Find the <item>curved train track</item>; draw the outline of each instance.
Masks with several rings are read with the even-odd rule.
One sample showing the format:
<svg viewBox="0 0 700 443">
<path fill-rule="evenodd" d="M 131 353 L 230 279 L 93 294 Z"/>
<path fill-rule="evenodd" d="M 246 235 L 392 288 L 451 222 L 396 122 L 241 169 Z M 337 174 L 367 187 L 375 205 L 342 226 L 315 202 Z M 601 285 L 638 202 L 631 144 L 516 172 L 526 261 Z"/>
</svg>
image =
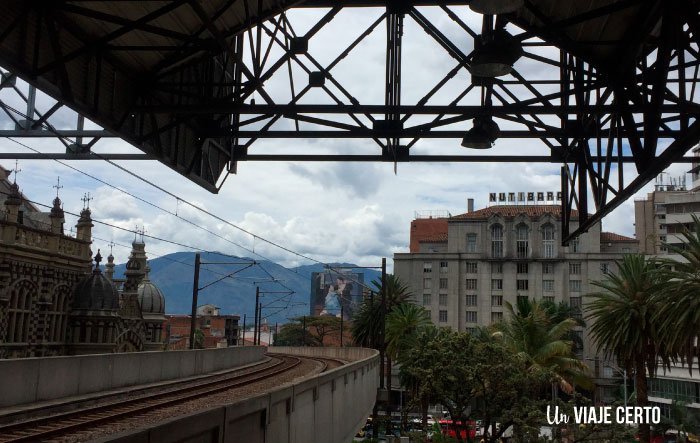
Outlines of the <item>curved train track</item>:
<svg viewBox="0 0 700 443">
<path fill-rule="evenodd" d="M 30 419 L 0 426 L 0 442 L 17 442 L 42 441 L 78 432 L 121 419 L 140 415 L 157 409 L 200 398 L 274 377 L 299 365 L 304 357 L 276 354 L 272 358 L 279 360 L 272 365 L 253 369 L 243 374 L 235 375 L 223 379 L 219 376 L 211 376 L 216 379 L 209 381 L 207 379 L 195 385 L 169 387 L 163 391 L 136 398 L 114 400 L 107 403 L 68 412 L 59 413 L 49 416 Z M 329 366 L 328 362 L 334 359 L 324 359 L 310 358 L 312 360 L 321 361 L 324 372 Z"/>
</svg>

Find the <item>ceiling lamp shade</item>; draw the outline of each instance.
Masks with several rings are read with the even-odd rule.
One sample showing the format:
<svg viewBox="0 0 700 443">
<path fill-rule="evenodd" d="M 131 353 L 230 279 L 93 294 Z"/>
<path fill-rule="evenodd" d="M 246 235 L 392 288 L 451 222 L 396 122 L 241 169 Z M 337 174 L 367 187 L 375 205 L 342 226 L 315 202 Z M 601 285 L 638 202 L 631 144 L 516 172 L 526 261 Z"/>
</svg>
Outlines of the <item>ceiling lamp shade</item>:
<svg viewBox="0 0 700 443">
<path fill-rule="evenodd" d="M 500 130 L 496 122 L 495 123 L 491 117 L 477 117 L 474 121 L 474 125 L 466 134 L 461 143 L 462 147 L 473 149 L 490 149 L 498 137 Z"/>
<path fill-rule="evenodd" d="M 472 0 L 469 5 L 472 10 L 481 14 L 489 14 L 493 15 L 510 13 L 515 11 L 523 6 L 525 0 Z"/>
<path fill-rule="evenodd" d="M 523 54 L 521 42 L 503 30 L 494 31 L 490 38 L 485 39 L 483 36 L 475 40 L 475 48 L 472 54 L 470 71 L 472 76 L 481 77 L 489 77 L 494 78 L 509 74 L 512 70 L 514 64 Z"/>
</svg>

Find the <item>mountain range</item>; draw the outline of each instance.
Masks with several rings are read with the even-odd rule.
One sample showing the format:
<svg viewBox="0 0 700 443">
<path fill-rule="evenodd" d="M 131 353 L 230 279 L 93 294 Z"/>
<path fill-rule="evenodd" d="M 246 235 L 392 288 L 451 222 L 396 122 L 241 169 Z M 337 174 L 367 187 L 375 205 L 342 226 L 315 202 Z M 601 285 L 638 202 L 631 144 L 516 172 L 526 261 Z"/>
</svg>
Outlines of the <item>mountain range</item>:
<svg viewBox="0 0 700 443">
<path fill-rule="evenodd" d="M 309 314 L 309 303 L 311 291 L 311 275 L 315 272 L 324 272 L 328 269 L 322 264 L 305 265 L 293 268 L 287 268 L 274 262 L 243 257 L 224 256 L 214 253 L 202 253 L 199 282 L 198 305 L 211 304 L 221 307 L 221 314 L 241 315 L 241 324 L 245 314 L 247 324 L 252 324 L 254 315 L 256 286 L 260 287 L 263 317 L 267 318 L 268 323 L 286 323 L 291 318 Z M 147 261 L 151 269 L 149 277 L 159 288 L 165 296 L 166 306 L 166 314 L 187 314 L 191 313 L 195 252 L 177 252 Z M 364 273 L 364 282 L 370 282 L 381 279 L 381 273 L 373 269 L 355 270 Z M 123 278 L 126 264 L 120 264 L 115 267 L 115 278 Z M 329 264 L 334 268 L 350 267 L 356 265 L 344 263 Z"/>
</svg>

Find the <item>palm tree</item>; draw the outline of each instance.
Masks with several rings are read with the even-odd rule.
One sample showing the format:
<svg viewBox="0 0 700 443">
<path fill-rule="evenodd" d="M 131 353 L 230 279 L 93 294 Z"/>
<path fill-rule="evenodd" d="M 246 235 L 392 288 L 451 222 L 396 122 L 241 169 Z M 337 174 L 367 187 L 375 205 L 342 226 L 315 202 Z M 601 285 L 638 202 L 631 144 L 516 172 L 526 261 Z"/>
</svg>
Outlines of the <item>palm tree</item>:
<svg viewBox="0 0 700 443">
<path fill-rule="evenodd" d="M 519 301 L 517 313 L 511 303 L 505 302 L 506 309 L 510 314 L 506 320 L 495 325 L 496 331 L 493 336 L 502 339 L 505 346 L 526 362 L 531 371 L 550 371 L 556 375 L 563 390 L 569 393 L 573 392 L 572 383 L 582 386 L 590 385 L 590 381 L 585 374 L 585 367 L 573 353 L 573 341 L 567 339 L 573 329 L 578 323 L 574 318 L 557 319 L 547 307 L 536 300 L 533 301 Z"/>
<path fill-rule="evenodd" d="M 382 292 L 382 281 L 376 280 L 372 282 L 375 288 L 372 295 L 364 300 L 353 317 L 351 329 L 354 343 L 361 346 L 377 349 L 382 353 L 386 353 L 386 340 L 382 341 L 385 336 L 385 319 L 382 310 L 381 296 Z M 386 274 L 385 309 L 386 316 L 397 306 L 408 301 L 411 296 L 409 289 L 399 278 L 392 274 Z M 386 385 L 388 392 L 391 392 L 391 359 L 387 356 L 385 373 L 379 376 L 386 376 Z M 376 406 L 373 414 L 376 418 Z"/>
<path fill-rule="evenodd" d="M 687 228 L 683 233 L 683 247 L 672 245 L 666 245 L 669 251 L 681 255 L 681 261 L 663 260 L 661 270 L 670 281 L 664 290 L 659 292 L 658 299 L 659 308 L 657 317 L 661 323 L 660 330 L 663 340 L 667 342 L 672 351 L 688 364 L 689 369 L 692 374 L 693 360 L 697 359 L 700 370 L 700 346 L 695 345 L 700 329 L 700 220 L 694 214 L 692 230 Z"/>
<path fill-rule="evenodd" d="M 401 355 L 405 350 L 413 348 L 416 343 L 418 332 L 432 323 L 425 309 L 413 303 L 404 303 L 395 306 L 386 318 L 386 335 L 387 355 L 396 360 L 400 360 Z"/>
<path fill-rule="evenodd" d="M 408 354 L 418 346 L 418 335 L 430 328 L 434 328 L 426 310 L 420 306 L 412 303 L 403 303 L 394 307 L 386 318 L 387 357 L 401 364 L 407 358 Z M 414 394 L 420 393 L 420 381 L 404 371 L 400 371 L 399 375 L 403 386 L 410 388 Z M 419 398 L 425 426 L 427 421 L 428 398 Z M 402 420 L 405 427 L 407 418 L 407 409 L 402 410 Z"/>
<path fill-rule="evenodd" d="M 603 290 L 588 295 L 592 300 L 587 308 L 588 318 L 593 322 L 590 332 L 599 352 L 603 351 L 606 358 L 614 356 L 622 367 L 626 368 L 628 373 L 635 371 L 637 406 L 648 406 L 647 385 L 647 371 L 652 378 L 656 372 L 658 359 L 662 358 L 668 365 L 668 354 L 659 335 L 660 322 L 657 315 L 659 307 L 657 294 L 663 286 L 665 281 L 664 273 L 660 273 L 654 261 L 648 260 L 641 254 L 630 254 L 625 256 L 617 263 L 619 271 L 607 275 L 604 280 L 591 283 Z M 640 437 L 642 442 L 650 442 L 650 424 L 640 424 Z"/>
</svg>

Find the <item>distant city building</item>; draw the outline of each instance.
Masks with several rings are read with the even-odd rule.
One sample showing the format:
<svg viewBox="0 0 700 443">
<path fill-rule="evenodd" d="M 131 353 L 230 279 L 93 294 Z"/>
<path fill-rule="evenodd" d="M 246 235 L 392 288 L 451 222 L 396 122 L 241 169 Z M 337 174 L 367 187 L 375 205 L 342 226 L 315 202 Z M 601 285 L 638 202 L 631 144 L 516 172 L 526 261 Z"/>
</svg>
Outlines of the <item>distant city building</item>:
<svg viewBox="0 0 700 443">
<path fill-rule="evenodd" d="M 143 242 L 134 242 L 132 254 L 127 265 L 127 278 L 121 293 L 113 283 L 114 257 L 110 254 L 105 275 L 100 268 L 101 255 L 98 250 L 93 270 L 91 257 L 92 227 L 91 213 L 87 205 L 82 211 L 76 227 L 75 238 L 64 233 L 64 214 L 58 194 L 49 213 L 42 212 L 22 195 L 17 184 L 8 180 L 9 172 L 0 167 L 0 201 L 5 209 L 0 215 L 0 358 L 62 355 L 162 349 L 161 325 L 164 318 L 164 299 L 155 286 L 148 281 L 146 259 Z"/>
<path fill-rule="evenodd" d="M 343 320 L 350 320 L 363 299 L 364 287 L 364 273 L 341 269 L 339 270 L 329 270 L 325 272 L 315 272 L 311 274 L 310 316 L 322 316 L 326 315 L 340 317 L 342 312 Z"/>
<path fill-rule="evenodd" d="M 635 239 L 612 233 L 601 232 L 600 224 L 596 224 L 566 247 L 561 246 L 561 205 L 514 204 L 496 205 L 474 211 L 471 201 L 467 212 L 447 219 L 447 228 L 422 237 L 416 252 L 394 254 L 394 273 L 410 287 L 417 303 L 427 309 L 433 322 L 439 326 L 448 326 L 459 331 L 474 331 L 477 326 L 487 326 L 504 318 L 505 301 L 515 305 L 519 297 L 564 302 L 575 308 L 577 315 L 582 315 L 583 295 L 594 290 L 588 281 L 602 279 L 605 273 L 614 270 L 614 262 L 625 253 L 637 252 L 638 244 Z M 585 348 L 578 353 L 585 357 L 594 357 L 596 353 L 582 329 L 575 331 L 582 339 Z M 573 229 L 577 227 L 578 215 L 575 211 L 570 222 Z"/>
<path fill-rule="evenodd" d="M 669 255 L 667 244 L 682 247 L 683 241 L 682 234 L 684 230 L 691 227 L 693 222 L 692 217 L 700 215 L 700 184 L 696 179 L 693 183 L 699 186 L 687 191 L 685 177 L 672 178 L 664 174 L 657 178 L 654 191 L 648 194 L 646 199 L 635 200 L 635 234 L 640 243 L 640 252 L 649 255 Z"/>
<path fill-rule="evenodd" d="M 673 254 L 666 245 L 671 245 L 682 248 L 685 241 L 682 234 L 686 228 L 692 228 L 694 216 L 700 217 L 700 165 L 696 163 L 691 170 L 693 187 L 687 191 L 685 177 L 671 178 L 666 173 L 657 177 L 654 191 L 648 194 L 647 198 L 635 201 L 635 233 L 640 242 L 640 250 L 647 255 L 680 260 L 679 254 Z M 700 415 L 700 375 L 694 370 L 692 376 L 685 365 L 673 365 L 670 370 L 660 370 L 655 378 L 649 380 L 648 392 L 650 400 L 653 404 L 662 407 L 662 414 L 669 417 L 673 401 L 683 403 Z M 693 152 L 700 162 L 700 148 L 696 147 Z"/>
<path fill-rule="evenodd" d="M 197 315 L 195 327 L 201 331 L 204 337 L 203 348 L 217 348 L 241 345 L 240 337 L 239 315 L 224 315 L 220 314 L 220 308 L 214 305 L 206 304 L 197 307 Z M 189 341 L 191 328 L 191 315 L 168 315 L 166 318 L 166 327 L 169 332 L 169 349 L 189 349 L 190 345 Z"/>
</svg>

